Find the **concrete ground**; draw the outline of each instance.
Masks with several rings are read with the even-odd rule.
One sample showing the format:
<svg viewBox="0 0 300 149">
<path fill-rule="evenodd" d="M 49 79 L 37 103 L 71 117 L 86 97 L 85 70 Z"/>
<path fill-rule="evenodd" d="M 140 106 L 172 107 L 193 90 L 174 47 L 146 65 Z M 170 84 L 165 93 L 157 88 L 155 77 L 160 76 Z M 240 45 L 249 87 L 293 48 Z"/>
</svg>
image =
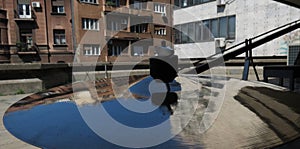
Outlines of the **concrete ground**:
<svg viewBox="0 0 300 149">
<path fill-rule="evenodd" d="M 233 132 L 239 133 L 247 130 L 240 126 L 240 122 L 233 121 L 229 118 L 234 117 L 243 117 L 243 115 L 250 115 L 252 122 L 248 119 L 242 119 L 242 121 L 249 121 L 249 123 L 253 123 L 255 121 L 261 128 L 266 129 L 267 127 L 260 119 L 256 117 L 254 113 L 250 111 L 245 107 L 240 105 L 237 100 L 225 100 L 221 111 L 213 126 L 207 131 L 206 136 L 202 138 L 205 143 L 212 145 L 213 146 L 206 146 L 212 148 L 216 148 L 221 146 L 230 148 L 231 147 L 242 147 L 240 146 L 235 146 L 232 144 L 228 144 L 228 142 L 234 142 L 240 138 L 236 138 L 239 134 L 233 135 L 228 134 L 230 131 L 224 131 L 224 129 L 217 129 L 219 128 L 223 128 L 224 124 L 230 124 L 227 129 L 230 130 L 241 128 L 240 130 Z M 4 128 L 2 118 L 4 113 L 9 106 L 19 100 L 28 95 L 28 94 L 24 95 L 0 96 L 0 119 L 1 117 L 0 124 L 0 149 L 35 149 L 35 147 L 24 142 L 18 139 L 13 136 Z M 237 80 L 227 86 L 233 87 L 232 90 L 238 91 L 244 85 L 241 81 Z M 232 97 L 233 92 L 227 92 L 228 96 Z M 225 134 L 221 136 L 216 136 L 215 134 Z M 224 135 L 228 137 L 224 141 Z M 277 138 L 271 140 L 276 142 Z M 226 143 L 231 146 L 224 146 Z M 244 142 L 244 145 L 247 145 L 247 142 Z M 257 126 L 253 126 L 254 129 Z M 220 143 L 215 143 L 214 141 L 218 142 Z M 205 140 L 209 137 L 210 139 Z M 297 83 L 298 87 L 300 85 Z M 246 140 L 241 140 L 242 142 Z M 255 83 L 251 83 L 254 85 Z"/>
<path fill-rule="evenodd" d="M 16 138 L 8 132 L 5 128 L 3 124 L 3 120 L 2 120 L 4 113 L 6 110 L 10 105 L 28 95 L 26 94 L 27 95 L 23 95 L 5 96 L 0 96 L 0 119 L 1 117 L 0 124 L 0 149 L 37 149 L 37 148 L 22 141 Z"/>
</svg>

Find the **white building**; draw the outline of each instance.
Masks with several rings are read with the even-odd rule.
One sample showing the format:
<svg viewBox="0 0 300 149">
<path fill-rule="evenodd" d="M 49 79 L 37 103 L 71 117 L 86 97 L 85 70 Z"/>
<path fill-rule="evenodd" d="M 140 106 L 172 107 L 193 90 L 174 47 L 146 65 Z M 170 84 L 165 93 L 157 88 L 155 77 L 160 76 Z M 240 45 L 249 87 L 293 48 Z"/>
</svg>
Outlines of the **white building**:
<svg viewBox="0 0 300 149">
<path fill-rule="evenodd" d="M 225 39 L 224 43 L 227 48 L 242 42 L 246 39 L 254 37 L 258 35 L 286 24 L 300 19 L 300 9 L 272 0 L 175 0 L 175 5 L 181 7 L 174 11 L 174 26 L 179 30 L 176 34 L 175 41 L 175 52 L 181 58 L 203 58 L 216 53 L 216 49 L 215 38 Z M 271 56 L 287 56 L 289 45 L 295 43 L 300 40 L 300 31 L 299 29 L 271 41 L 253 50 L 253 56 L 262 56 L 266 57 Z M 186 33 L 188 37 L 183 34 Z"/>
</svg>

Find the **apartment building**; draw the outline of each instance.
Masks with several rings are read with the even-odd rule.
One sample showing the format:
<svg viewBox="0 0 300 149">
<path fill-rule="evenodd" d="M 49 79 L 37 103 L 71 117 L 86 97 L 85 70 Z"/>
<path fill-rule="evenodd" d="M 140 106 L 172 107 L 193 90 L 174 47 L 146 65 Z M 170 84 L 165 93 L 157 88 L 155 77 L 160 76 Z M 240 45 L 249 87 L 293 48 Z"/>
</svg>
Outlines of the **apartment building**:
<svg viewBox="0 0 300 149">
<path fill-rule="evenodd" d="M 12 62 L 10 63 L 29 62 L 41 62 L 45 63 L 50 62 L 60 62 L 73 61 L 72 34 L 71 7 L 71 0 L 0 0 L 1 5 L 0 8 L 2 20 L 1 27 L 1 44 L 0 61 L 5 63 Z"/>
<path fill-rule="evenodd" d="M 172 21 L 172 10 L 169 4 L 173 2 L 169 0 L 138 1 L 130 0 L 0 0 L 0 27 L 1 31 L 0 50 L 0 63 L 11 63 L 34 62 L 48 63 L 67 62 L 73 62 L 75 57 L 75 61 L 80 62 L 84 62 L 107 61 L 111 62 L 117 59 L 121 61 L 137 61 L 141 59 L 145 59 L 153 54 L 153 46 L 160 46 L 163 40 L 170 46 L 172 38 Z"/>
<path fill-rule="evenodd" d="M 176 29 L 175 46 L 175 50 L 180 58 L 204 58 L 216 53 L 218 49 L 224 49 L 243 42 L 247 39 L 251 38 L 286 24 L 300 19 L 300 9 L 272 0 L 260 0 L 256 1 L 250 0 L 175 0 L 174 4 L 178 7 L 174 12 L 174 24 Z M 253 50 L 253 56 L 261 57 L 288 56 L 289 46 L 299 42 L 300 40 L 300 31 L 296 30 L 262 45 Z"/>
<path fill-rule="evenodd" d="M 162 41 L 165 41 L 166 46 L 171 46 L 172 38 L 172 15 L 173 13 L 171 4 L 173 2 L 169 0 L 142 0 L 138 1 L 134 0 L 104 0 L 100 1 L 94 0 L 82 0 L 76 4 L 75 8 L 79 12 L 75 12 L 76 24 L 82 24 L 76 28 L 76 40 L 78 47 L 76 48 L 81 50 L 76 54 L 79 58 L 79 62 L 98 61 L 112 62 L 117 60 L 122 62 L 133 61 L 139 61 L 147 59 L 154 54 L 154 46 L 161 46 Z M 81 12 L 81 10 L 86 10 L 88 11 Z"/>
</svg>

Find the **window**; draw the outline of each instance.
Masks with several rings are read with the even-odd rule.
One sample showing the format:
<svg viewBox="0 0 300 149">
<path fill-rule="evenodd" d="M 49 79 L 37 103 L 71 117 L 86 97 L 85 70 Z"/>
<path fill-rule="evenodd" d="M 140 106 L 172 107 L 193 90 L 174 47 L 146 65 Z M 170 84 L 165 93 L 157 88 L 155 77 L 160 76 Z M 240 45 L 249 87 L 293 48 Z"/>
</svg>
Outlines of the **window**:
<svg viewBox="0 0 300 149">
<path fill-rule="evenodd" d="M 31 8 L 30 4 L 19 4 L 18 7 L 19 18 L 32 18 L 31 13 Z"/>
<path fill-rule="evenodd" d="M 201 41 L 202 39 L 202 23 L 200 22 L 196 22 L 195 25 L 195 41 Z"/>
<path fill-rule="evenodd" d="M 64 2 L 64 0 L 52 0 L 52 13 L 59 14 L 65 13 Z"/>
<path fill-rule="evenodd" d="M 188 43 L 189 42 L 188 33 L 188 24 L 185 24 L 181 26 L 181 30 L 182 34 L 181 35 L 181 39 L 182 43 Z"/>
<path fill-rule="evenodd" d="M 143 46 L 134 46 L 133 49 L 133 56 L 144 56 L 144 50 Z"/>
<path fill-rule="evenodd" d="M 134 9 L 142 9 L 142 3 L 138 1 L 134 1 L 133 6 Z"/>
<path fill-rule="evenodd" d="M 106 28 L 109 30 L 114 31 L 127 30 L 128 22 L 128 18 L 126 17 L 121 17 L 112 15 L 108 15 L 106 18 Z"/>
<path fill-rule="evenodd" d="M 236 17 L 234 16 L 229 16 L 225 17 L 217 18 L 206 20 L 205 20 L 198 22 L 194 22 L 178 25 L 176 27 L 177 31 L 175 31 L 175 42 L 176 44 L 185 43 L 190 43 L 195 41 L 197 42 L 214 40 L 212 39 L 216 38 L 223 37 L 227 39 L 233 39 L 235 38 L 236 28 Z"/>
<path fill-rule="evenodd" d="M 98 4 L 98 0 L 80 0 L 80 2 L 86 3 L 97 4 Z"/>
<path fill-rule="evenodd" d="M 83 45 L 83 54 L 87 56 L 98 55 L 100 55 L 101 51 L 100 49 L 100 45 Z"/>
<path fill-rule="evenodd" d="M 149 30 L 147 30 L 148 28 L 148 24 L 140 24 L 132 26 L 131 25 L 130 30 L 131 32 L 140 33 L 145 33 Z"/>
<path fill-rule="evenodd" d="M 219 30 L 220 32 L 219 37 L 227 37 L 227 28 L 228 24 L 227 21 L 227 17 L 223 17 L 219 19 L 220 23 L 218 24 L 220 25 Z"/>
<path fill-rule="evenodd" d="M 210 39 L 210 21 L 208 20 L 206 20 L 202 22 L 202 36 L 203 34 L 202 39 L 204 41 L 206 41 Z"/>
<path fill-rule="evenodd" d="M 166 5 L 164 4 L 155 3 L 154 6 L 154 12 L 160 13 L 164 13 L 165 15 L 166 11 Z"/>
<path fill-rule="evenodd" d="M 99 21 L 97 19 L 83 18 L 82 19 L 82 28 L 85 30 L 99 30 Z"/>
<path fill-rule="evenodd" d="M 177 25 L 177 27 L 176 25 L 174 31 L 175 29 L 175 44 L 180 44 L 181 42 L 181 32 L 182 34 L 181 29 L 181 25 Z"/>
<path fill-rule="evenodd" d="M 56 30 L 52 31 L 54 32 L 54 44 L 59 45 L 65 45 L 66 43 L 66 41 L 65 30 Z"/>
<path fill-rule="evenodd" d="M 123 48 L 121 46 L 117 45 L 109 45 L 108 52 L 108 56 L 119 56 L 123 50 Z"/>
<path fill-rule="evenodd" d="M 217 0 L 175 0 L 175 2 L 174 2 L 176 6 L 183 8 L 186 7 L 197 5 L 209 2 L 215 1 Z"/>
<path fill-rule="evenodd" d="M 189 37 L 189 42 L 194 42 L 195 40 L 195 23 L 189 23 L 188 26 L 188 34 L 187 34 Z"/>
<path fill-rule="evenodd" d="M 236 17 L 234 16 L 232 16 L 228 18 L 228 38 L 230 39 L 234 39 L 235 38 L 236 28 Z"/>
<path fill-rule="evenodd" d="M 211 31 L 214 38 L 220 37 L 219 36 L 219 26 L 218 19 L 212 19 L 211 22 Z"/>
<path fill-rule="evenodd" d="M 162 26 L 155 26 L 154 34 L 155 33 L 157 35 L 165 35 L 163 36 L 167 35 L 166 27 Z"/>
<path fill-rule="evenodd" d="M 119 7 L 120 5 L 120 0 L 106 0 L 106 3 L 104 3 L 108 6 Z"/>
</svg>

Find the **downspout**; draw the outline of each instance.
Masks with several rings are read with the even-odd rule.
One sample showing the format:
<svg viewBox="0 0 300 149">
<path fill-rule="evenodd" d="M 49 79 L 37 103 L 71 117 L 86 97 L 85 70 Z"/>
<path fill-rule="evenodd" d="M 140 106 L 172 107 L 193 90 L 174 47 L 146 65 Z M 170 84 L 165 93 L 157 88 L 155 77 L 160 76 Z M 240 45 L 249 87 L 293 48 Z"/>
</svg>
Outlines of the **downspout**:
<svg viewBox="0 0 300 149">
<path fill-rule="evenodd" d="M 75 5 L 74 4 L 74 0 L 70 0 L 71 2 L 71 18 L 72 22 L 71 20 L 72 24 L 72 33 L 73 47 L 74 57 L 74 61 L 76 60 L 77 62 L 76 58 L 77 50 L 77 45 L 76 36 L 75 31 L 76 33 L 75 22 L 75 13 L 74 9 Z"/>
<path fill-rule="evenodd" d="M 48 57 L 47 55 L 48 59 L 48 63 L 50 63 L 50 56 L 51 58 L 49 43 L 49 35 L 48 30 L 49 32 L 48 28 L 49 30 L 48 25 L 48 14 L 46 4 L 47 0 L 44 0 L 45 15 L 46 30 L 47 49 Z"/>
</svg>

